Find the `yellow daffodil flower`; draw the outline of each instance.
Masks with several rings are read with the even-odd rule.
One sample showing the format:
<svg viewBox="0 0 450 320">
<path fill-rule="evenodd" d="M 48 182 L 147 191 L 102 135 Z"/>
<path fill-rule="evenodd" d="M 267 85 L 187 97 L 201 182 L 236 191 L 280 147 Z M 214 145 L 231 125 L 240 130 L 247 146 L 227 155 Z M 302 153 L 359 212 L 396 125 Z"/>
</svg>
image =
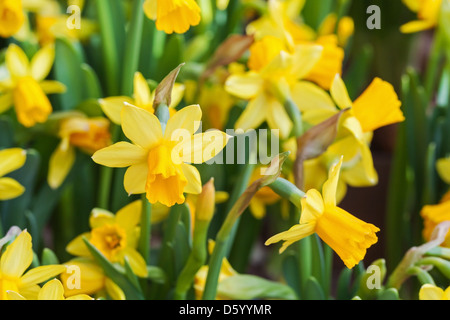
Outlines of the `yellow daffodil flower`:
<svg viewBox="0 0 450 320">
<path fill-rule="evenodd" d="M 84 294 L 76 295 L 66 298 L 64 295 L 64 288 L 61 282 L 57 278 L 49 281 L 42 287 L 38 293 L 37 300 L 44 300 L 48 301 L 53 300 L 94 300 L 89 296 Z M 8 291 L 8 295 L 10 300 L 28 300 L 18 293 L 12 291 Z"/>
<path fill-rule="evenodd" d="M 82 237 L 84 237 L 104 255 L 107 259 L 113 263 L 118 263 L 124 266 L 125 258 L 127 258 L 134 273 L 140 277 L 147 277 L 147 272 L 146 263 L 140 254 L 136 251 L 139 235 L 139 225 L 142 206 L 141 200 L 137 200 L 127 205 L 115 214 L 105 210 L 99 209 L 94 209 L 91 214 L 89 222 L 90 222 L 91 231 L 80 235 L 71 241 L 66 248 L 67 252 L 75 256 L 86 257 L 90 257 L 91 255 Z"/>
<path fill-rule="evenodd" d="M 400 31 L 404 33 L 413 33 L 422 31 L 433 28 L 438 24 L 440 10 L 443 1 L 449 1 L 447 0 L 403 0 L 403 3 L 413 12 L 417 13 L 418 20 L 412 21 L 405 24 L 401 26 Z"/>
<path fill-rule="evenodd" d="M 15 180 L 11 178 L 4 176 L 20 168 L 25 164 L 26 158 L 26 151 L 22 149 L 18 148 L 11 148 L 11 149 L 0 150 L 0 201 L 9 200 L 18 197 L 24 193 L 25 189 L 22 185 Z"/>
<path fill-rule="evenodd" d="M 52 112 L 52 107 L 46 94 L 61 93 L 66 89 L 64 85 L 56 81 L 44 80 L 48 75 L 53 65 L 55 53 L 53 45 L 44 47 L 38 51 L 30 62 L 24 51 L 17 45 L 11 43 L 6 52 L 6 65 L 10 75 L 10 79 L 0 80 L 0 113 L 4 112 L 14 105 L 18 120 L 24 127 L 31 127 L 38 123 L 44 123 Z"/>
<path fill-rule="evenodd" d="M 342 65 L 344 57 L 344 51 L 339 45 L 339 37 L 331 33 L 316 34 L 312 29 L 297 19 L 304 4 L 304 1 L 292 1 L 270 0 L 268 4 L 268 8 L 267 13 L 255 21 L 250 23 L 247 29 L 247 33 L 255 36 L 258 41 L 268 36 L 277 38 L 285 43 L 289 52 L 293 51 L 297 45 L 306 44 L 322 46 L 321 57 L 307 75 L 303 78 L 314 82 L 328 91 L 333 78 L 336 73 L 342 74 Z M 350 32 L 351 28 L 348 21 L 345 21 L 346 25 L 343 25 L 341 32 Z"/>
<path fill-rule="evenodd" d="M 250 49 L 250 56 L 248 64 L 250 70 L 243 74 L 232 74 L 227 80 L 225 85 L 228 92 L 237 97 L 249 101 L 244 111 L 235 124 L 235 128 L 244 130 L 257 129 L 265 120 L 271 129 L 279 129 L 281 138 L 287 138 L 291 131 L 293 125 L 283 105 L 283 97 L 280 97 L 280 86 L 284 85 L 293 89 L 312 69 L 320 59 L 323 50 L 321 46 L 313 45 L 297 45 L 293 55 L 284 50 L 285 46 L 282 40 L 268 35 L 263 40 L 255 42 Z"/>
<path fill-rule="evenodd" d="M 62 184 L 70 171 L 75 161 L 76 149 L 77 148 L 90 155 L 97 151 L 110 145 L 111 143 L 111 137 L 109 129 L 111 123 L 105 118 L 100 117 L 94 118 L 88 118 L 81 114 L 77 114 L 63 119 L 60 124 L 58 134 L 61 139 L 61 142 L 51 156 L 50 160 L 48 176 L 48 183 L 51 188 L 56 189 Z"/>
<path fill-rule="evenodd" d="M 6 38 L 12 36 L 19 31 L 23 24 L 25 20 L 25 15 L 23 11 L 22 4 L 21 0 L 0 0 L 0 37 Z"/>
<path fill-rule="evenodd" d="M 448 288 L 444 290 L 443 289 L 434 285 L 428 284 L 424 284 L 421 288 L 419 292 L 419 300 L 450 300 L 450 287 L 446 287 Z"/>
<path fill-rule="evenodd" d="M 349 38 L 353 35 L 355 27 L 354 25 L 354 21 L 351 17 L 347 16 L 341 17 L 338 22 L 338 17 L 335 13 L 331 13 L 324 19 L 319 28 L 318 33 L 319 36 L 331 35 L 336 34 L 338 40 L 339 46 L 344 47 L 347 45 Z"/>
<path fill-rule="evenodd" d="M 134 78 L 134 89 L 133 98 L 124 96 L 112 97 L 108 97 L 100 100 L 99 102 L 102 109 L 106 116 L 114 123 L 120 125 L 121 123 L 121 113 L 122 109 L 126 103 L 134 105 L 148 111 L 149 112 L 154 113 L 155 110 L 153 104 L 155 96 L 156 90 L 151 91 L 146 80 L 140 72 L 136 72 Z M 185 87 L 183 84 L 175 83 L 172 92 L 171 106 L 169 106 L 171 113 L 175 112 L 175 107 L 180 103 L 183 98 Z"/>
<path fill-rule="evenodd" d="M 202 115 L 200 107 L 195 105 L 186 107 L 171 116 L 167 123 L 164 132 L 159 120 L 154 114 L 133 105 L 124 105 L 121 120 L 123 132 L 133 142 L 120 142 L 98 151 L 93 155 L 93 159 L 96 163 L 111 167 L 129 167 L 125 173 L 124 182 L 125 189 L 129 195 L 146 193 L 147 200 L 153 204 L 159 202 L 169 207 L 178 204 L 184 203 L 185 199 L 184 193 L 198 194 L 203 190 L 199 171 L 192 164 L 199 164 L 214 158 L 225 146 L 229 138 L 226 134 L 217 130 L 213 130 L 200 134 L 195 134 L 199 127 Z"/>
<path fill-rule="evenodd" d="M 79 271 L 79 284 L 71 280 L 72 275 L 69 273 L 62 273 L 60 277 L 64 288 L 64 292 L 65 296 L 70 298 L 74 296 L 83 295 L 95 295 L 95 297 L 109 297 L 114 300 L 125 300 L 126 298 L 124 293 L 121 288 L 105 275 L 103 270 L 93 259 L 85 258 L 75 258 L 65 263 L 68 268 L 72 268 Z"/>
<path fill-rule="evenodd" d="M 357 264 L 365 257 L 367 249 L 378 241 L 376 234 L 380 229 L 375 226 L 359 219 L 342 209 L 336 206 L 336 194 L 340 171 L 342 163 L 342 158 L 339 163 L 330 169 L 329 177 L 323 187 L 321 195 L 316 189 L 309 190 L 301 202 L 302 208 L 300 223 L 287 231 L 283 232 L 272 237 L 266 241 L 266 246 L 283 240 L 284 242 L 280 250 L 280 254 L 289 246 L 295 242 L 315 233 L 336 252 L 343 261 L 347 268 L 352 268 Z"/>
<path fill-rule="evenodd" d="M 144 4 L 144 11 L 147 17 L 152 20 L 156 20 L 156 26 L 158 30 L 161 30 L 168 34 L 172 34 L 173 32 L 181 34 L 187 32 L 191 26 L 195 26 L 199 24 L 201 20 L 201 10 L 195 0 L 146 0 Z"/>
<path fill-rule="evenodd" d="M 0 300 L 9 300 L 8 290 L 16 292 L 27 299 L 35 300 L 40 289 L 39 284 L 44 282 L 60 274 L 66 270 L 65 266 L 61 265 L 50 265 L 33 268 L 24 273 L 30 266 L 33 260 L 32 239 L 30 234 L 25 229 L 17 237 L 5 250 L 0 259 Z"/>
<path fill-rule="evenodd" d="M 430 241 L 431 237 L 436 226 L 445 221 L 450 220 L 450 200 L 444 197 L 438 204 L 430 205 L 425 205 L 422 209 L 420 213 L 424 223 L 423 230 L 422 234 L 425 240 Z M 450 231 L 441 245 L 441 246 L 446 247 L 450 247 Z"/>
</svg>

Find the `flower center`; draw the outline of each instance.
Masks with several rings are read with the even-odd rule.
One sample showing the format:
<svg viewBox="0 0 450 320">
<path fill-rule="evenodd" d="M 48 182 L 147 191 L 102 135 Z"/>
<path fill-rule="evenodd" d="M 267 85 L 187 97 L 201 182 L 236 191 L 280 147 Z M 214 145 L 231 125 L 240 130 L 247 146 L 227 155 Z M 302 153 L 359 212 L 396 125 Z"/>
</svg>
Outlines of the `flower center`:
<svg viewBox="0 0 450 320">
<path fill-rule="evenodd" d="M 93 229 L 91 233 L 91 243 L 106 256 L 109 260 L 114 261 L 115 256 L 118 252 L 126 247 L 126 232 L 121 228 L 117 225 L 110 225 L 106 224 L 106 225 L 99 227 Z"/>
<path fill-rule="evenodd" d="M 172 151 L 176 142 L 165 141 L 150 150 L 148 157 L 148 168 L 149 168 L 146 185 L 147 197 L 151 204 L 159 202 L 167 206 L 172 206 L 176 203 L 180 204 L 185 202 L 185 198 L 183 194 L 185 186 L 187 185 L 187 180 L 184 175 L 182 169 L 181 164 L 175 164 L 172 158 Z"/>
</svg>

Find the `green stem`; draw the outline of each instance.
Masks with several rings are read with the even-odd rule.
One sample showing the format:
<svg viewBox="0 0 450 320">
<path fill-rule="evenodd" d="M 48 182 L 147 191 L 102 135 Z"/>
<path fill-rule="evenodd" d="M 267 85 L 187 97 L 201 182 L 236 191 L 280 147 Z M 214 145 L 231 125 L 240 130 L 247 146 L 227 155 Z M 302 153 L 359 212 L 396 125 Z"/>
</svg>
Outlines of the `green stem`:
<svg viewBox="0 0 450 320">
<path fill-rule="evenodd" d="M 98 19 L 100 26 L 100 30 L 102 42 L 104 65 L 106 77 L 105 78 L 108 95 L 113 96 L 118 95 L 119 91 L 119 84 L 120 72 L 119 70 L 120 62 L 114 30 L 114 25 L 115 21 L 113 19 L 112 0 L 96 0 Z"/>
<path fill-rule="evenodd" d="M 438 73 L 440 69 L 440 61 L 444 52 L 443 51 L 443 45 L 442 47 L 443 39 L 443 35 L 439 28 L 437 28 L 429 59 L 425 77 L 425 87 L 429 102 L 432 97 L 436 86 L 436 82 L 438 78 Z"/>
<path fill-rule="evenodd" d="M 134 0 L 133 7 L 133 12 L 129 29 L 127 33 L 127 39 L 125 51 L 122 79 L 122 94 L 126 96 L 131 96 L 133 88 L 133 78 L 135 73 L 138 69 L 142 39 L 142 35 L 144 22 L 144 15 L 142 7 L 144 0 Z"/>
<path fill-rule="evenodd" d="M 147 265 L 149 265 L 150 255 L 150 251 L 151 229 L 151 220 L 152 206 L 148 201 L 145 194 L 141 195 L 142 203 L 142 210 L 141 215 L 140 230 L 141 228 L 140 234 L 139 251 L 146 262 Z"/>
</svg>

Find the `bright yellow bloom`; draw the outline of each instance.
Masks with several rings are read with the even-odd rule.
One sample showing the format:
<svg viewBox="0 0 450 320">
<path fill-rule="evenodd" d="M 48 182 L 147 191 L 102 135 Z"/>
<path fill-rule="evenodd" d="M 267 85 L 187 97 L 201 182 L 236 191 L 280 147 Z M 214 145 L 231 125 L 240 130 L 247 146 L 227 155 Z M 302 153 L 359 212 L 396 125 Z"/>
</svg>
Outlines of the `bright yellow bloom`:
<svg viewBox="0 0 450 320">
<path fill-rule="evenodd" d="M 412 21 L 405 24 L 401 26 L 400 30 L 404 33 L 412 33 L 434 28 L 438 23 L 440 10 L 443 2 L 449 0 L 402 0 L 409 9 L 417 14 L 418 20 Z"/>
<path fill-rule="evenodd" d="M 436 163 L 436 168 L 438 173 L 440 177 L 446 184 L 450 185 L 450 158 L 440 158 Z"/>
<path fill-rule="evenodd" d="M 91 257 L 90 252 L 84 242 L 83 237 L 90 241 L 107 259 L 113 263 L 118 263 L 124 266 L 125 258 L 127 258 L 134 273 L 140 277 L 147 277 L 147 271 L 145 261 L 136 249 L 139 237 L 139 225 L 142 206 L 141 200 L 137 200 L 129 204 L 114 214 L 108 211 L 100 209 L 94 209 L 91 214 L 89 222 L 90 222 L 91 231 L 80 235 L 70 242 L 65 249 L 72 255 L 83 257 Z"/>
<path fill-rule="evenodd" d="M 226 81 L 226 90 L 231 94 L 239 98 L 249 101 L 244 111 L 235 124 L 236 129 L 248 130 L 257 128 L 266 121 L 271 129 L 279 129 L 281 138 L 287 138 L 291 132 L 293 125 L 283 105 L 284 101 L 280 94 L 285 89 L 295 91 L 295 86 L 304 79 L 320 59 L 323 50 L 321 46 L 305 44 L 296 46 L 292 54 L 284 50 L 277 50 L 283 47 L 282 41 L 272 36 L 268 36 L 257 42 L 250 49 L 251 54 L 249 61 L 250 70 L 243 74 L 232 74 Z"/>
<path fill-rule="evenodd" d="M 342 158 L 339 163 L 331 168 L 328 179 L 324 184 L 321 195 L 317 190 L 312 189 L 307 192 L 306 197 L 301 200 L 302 212 L 299 224 L 286 231 L 272 237 L 266 241 L 266 246 L 281 241 L 285 241 L 280 249 L 280 253 L 284 251 L 287 247 L 295 242 L 315 233 L 336 252 L 348 268 L 352 268 L 362 260 L 365 256 L 367 249 L 378 241 L 376 234 L 380 229 L 375 226 L 359 219 L 342 209 L 336 206 L 336 194 L 340 171 L 342 163 Z"/>
<path fill-rule="evenodd" d="M 423 236 L 426 241 L 430 240 L 434 229 L 442 222 L 450 220 L 450 201 L 446 200 L 447 201 L 442 201 L 438 204 L 432 205 L 427 205 L 423 207 L 420 213 L 424 221 Z M 450 232 L 446 235 L 445 241 L 441 245 L 445 247 L 450 247 Z"/>
<path fill-rule="evenodd" d="M 21 0 L 0 0 L 0 37 L 6 38 L 12 36 L 19 31 L 23 24 L 25 20 L 25 16 L 23 11 L 22 4 Z"/>
<path fill-rule="evenodd" d="M 51 188 L 56 189 L 62 184 L 70 171 L 75 161 L 76 152 L 75 147 L 90 155 L 97 151 L 110 145 L 111 143 L 111 137 L 109 129 L 111 123 L 105 118 L 88 118 L 81 114 L 75 114 L 61 120 L 58 134 L 61 139 L 60 144 L 51 156 L 49 166 L 48 179 L 48 183 Z"/>
<path fill-rule="evenodd" d="M 44 47 L 36 53 L 30 62 L 22 49 L 15 44 L 11 44 L 6 51 L 6 65 L 11 78 L 0 81 L 0 113 L 4 112 L 14 105 L 18 120 L 24 127 L 31 127 L 38 123 L 44 123 L 52 112 L 52 107 L 46 94 L 61 93 L 65 91 L 65 86 L 57 81 L 44 80 L 49 73 L 53 65 L 55 52 L 53 46 L 48 46 Z"/>
<path fill-rule="evenodd" d="M 419 299 L 422 300 L 450 300 L 450 287 L 448 287 L 445 291 L 441 288 L 434 285 L 428 284 L 426 284 L 421 287 L 419 294 Z"/>
<path fill-rule="evenodd" d="M 17 237 L 5 250 L 0 259 L 0 300 L 9 300 L 8 291 L 13 291 L 18 293 L 27 299 L 35 300 L 40 289 L 38 284 L 42 283 L 60 274 L 66 270 L 65 266 L 61 265 L 51 265 L 36 267 L 25 272 L 30 266 L 33 259 L 32 240 L 30 234 L 25 230 L 20 233 Z"/>
<path fill-rule="evenodd" d="M 38 293 L 37 300 L 94 300 L 90 296 L 83 294 L 77 295 L 67 298 L 64 295 L 64 288 L 61 282 L 57 278 L 49 281 L 42 287 Z M 8 295 L 11 300 L 28 300 L 18 293 L 12 291 L 8 291 Z"/>
<path fill-rule="evenodd" d="M 69 268 L 72 268 L 79 271 L 79 284 L 75 281 L 71 281 L 72 273 L 65 273 L 61 274 L 61 280 L 64 287 L 64 292 L 65 296 L 70 297 L 81 295 L 94 295 L 97 297 L 105 297 L 107 296 L 114 300 L 125 300 L 126 298 L 124 293 L 121 288 L 105 275 L 103 270 L 93 259 L 85 258 L 75 258 L 64 264 Z"/>
<path fill-rule="evenodd" d="M 93 159 L 96 163 L 111 167 L 129 167 L 125 173 L 124 182 L 125 189 L 129 195 L 146 193 L 147 199 L 153 204 L 159 202 L 170 207 L 177 203 L 181 205 L 185 200 L 184 193 L 199 194 L 203 188 L 198 170 L 190 164 L 199 164 L 214 158 L 225 146 L 229 138 L 226 134 L 217 130 L 213 130 L 200 134 L 195 134 L 200 125 L 202 114 L 200 107 L 195 105 L 186 107 L 174 114 L 168 121 L 164 133 L 158 118 L 153 114 L 141 108 L 127 104 L 122 111 L 122 128 L 124 133 L 133 143 L 120 142 L 98 151 L 94 154 Z"/>
<path fill-rule="evenodd" d="M 125 96 L 111 97 L 100 99 L 99 103 L 103 111 L 110 120 L 116 124 L 121 125 L 121 113 L 122 109 L 126 103 L 134 105 L 150 112 L 154 113 L 154 108 L 153 103 L 155 96 L 156 90 L 151 91 L 147 82 L 141 73 L 137 72 L 134 77 L 134 89 L 133 98 L 127 97 Z M 185 87 L 183 84 L 175 83 L 172 91 L 171 104 L 169 107 L 172 113 L 175 107 L 180 103 L 183 98 Z"/>
<path fill-rule="evenodd" d="M 148 18 L 156 21 L 156 26 L 158 30 L 161 30 L 168 34 L 172 34 L 173 32 L 181 34 L 187 32 L 191 26 L 195 26 L 199 24 L 201 19 L 201 10 L 197 3 L 193 0 L 146 0 L 144 4 L 144 11 Z"/>
<path fill-rule="evenodd" d="M 10 149 L 0 150 L 0 201 L 9 200 L 18 197 L 23 194 L 25 190 L 23 186 L 15 180 L 11 178 L 4 176 L 20 168 L 25 164 L 26 158 L 26 151 L 22 149 L 18 148 L 14 148 Z"/>
<path fill-rule="evenodd" d="M 338 40 L 339 46 L 345 47 L 348 42 L 349 38 L 353 35 L 355 26 L 354 25 L 354 21 L 351 17 L 345 16 L 338 21 L 338 16 L 334 13 L 330 13 L 324 20 L 319 28 L 318 34 L 321 36 L 327 35 L 331 35 L 336 33 Z"/>
</svg>

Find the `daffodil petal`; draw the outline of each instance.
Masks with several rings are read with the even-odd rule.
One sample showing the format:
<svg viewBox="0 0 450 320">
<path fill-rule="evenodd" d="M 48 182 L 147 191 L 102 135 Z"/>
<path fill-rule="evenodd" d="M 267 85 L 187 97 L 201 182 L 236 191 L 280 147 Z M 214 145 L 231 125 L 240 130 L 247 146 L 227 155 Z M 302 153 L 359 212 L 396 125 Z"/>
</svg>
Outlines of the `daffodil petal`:
<svg viewBox="0 0 450 320">
<path fill-rule="evenodd" d="M 59 188 L 66 178 L 72 168 L 75 161 L 76 153 L 73 147 L 64 148 L 63 143 L 61 143 L 51 156 L 49 164 L 48 181 L 49 186 L 53 189 Z"/>
<path fill-rule="evenodd" d="M 349 96 L 346 86 L 344 82 L 339 74 L 336 74 L 336 75 L 331 86 L 330 91 L 332 97 L 340 109 L 345 109 L 351 107 L 352 107 L 353 103 Z"/>
<path fill-rule="evenodd" d="M 20 168 L 25 164 L 26 158 L 26 150 L 19 148 L 12 148 L 8 149 L 0 150 L 0 177 L 1 177 Z"/>
<path fill-rule="evenodd" d="M 134 165 L 142 162 L 146 162 L 147 151 L 137 145 L 132 144 L 128 142 L 119 142 L 115 144 L 102 149 L 95 152 L 92 157 L 93 161 L 97 163 L 105 166 L 118 168 L 122 168 Z"/>
<path fill-rule="evenodd" d="M 336 111 L 335 105 L 328 93 L 324 90 L 318 86 L 310 82 L 305 81 L 301 81 L 294 84 L 291 91 L 291 95 L 293 100 L 301 111 L 305 112 L 319 109 L 324 110 Z"/>
<path fill-rule="evenodd" d="M 89 296 L 90 295 L 83 294 L 79 294 L 77 295 L 76 295 L 66 298 L 66 300 L 93 300 L 95 299 Z"/>
<path fill-rule="evenodd" d="M 65 271 L 67 268 L 63 265 L 48 265 L 44 266 L 41 266 L 34 268 L 29 271 L 22 277 L 20 282 L 21 286 L 26 287 L 41 283 L 49 279 L 57 276 Z"/>
<path fill-rule="evenodd" d="M 46 78 L 50 72 L 55 58 L 55 50 L 54 45 L 47 45 L 39 50 L 33 57 L 31 61 L 31 75 L 35 80 L 40 81 Z"/>
<path fill-rule="evenodd" d="M 91 212 L 89 219 L 89 224 L 91 228 L 92 229 L 103 226 L 106 224 L 114 224 L 115 222 L 115 215 L 107 210 L 99 208 L 94 208 Z"/>
<path fill-rule="evenodd" d="M 125 96 L 120 96 L 116 97 L 110 97 L 102 99 L 99 100 L 99 103 L 102 110 L 109 119 L 114 123 L 118 125 L 122 124 L 121 123 L 121 113 L 123 106 L 124 108 L 125 103 L 133 104 L 134 103 L 133 99 L 130 98 Z"/>
<path fill-rule="evenodd" d="M 5 56 L 6 65 L 12 77 L 17 78 L 28 76 L 30 73 L 30 64 L 28 58 L 23 50 L 17 45 L 11 44 L 8 48 L 6 52 L 6 58 Z"/>
<path fill-rule="evenodd" d="M 178 106 L 178 105 L 182 100 L 186 89 L 184 84 L 176 83 L 175 83 L 173 87 L 171 99 L 171 103 L 169 107 L 170 108 L 174 108 Z"/>
<path fill-rule="evenodd" d="M 180 155 L 180 159 L 184 162 L 188 164 L 199 164 L 203 163 L 212 159 L 221 152 L 228 142 L 231 137 L 221 131 L 217 130 L 210 130 L 203 133 L 194 135 L 190 141 L 183 141 L 177 145 L 174 149 L 174 151 L 178 151 Z"/>
<path fill-rule="evenodd" d="M 126 104 L 122 111 L 121 117 L 122 119 L 122 128 L 125 135 L 134 143 L 148 150 L 160 140 L 163 136 L 161 125 L 157 117 L 153 114 L 141 108 L 132 105 Z"/>
<path fill-rule="evenodd" d="M 32 247 L 31 236 L 27 231 L 22 231 L 12 243 L 7 247 L 5 252 L 2 255 L 0 261 L 0 269 L 2 272 L 2 276 L 13 278 L 20 278 L 25 271 L 30 265 L 32 261 L 33 257 Z"/>
<path fill-rule="evenodd" d="M 91 255 L 89 250 L 86 245 L 83 239 L 84 237 L 89 238 L 90 234 L 89 232 L 86 232 L 72 239 L 66 247 L 66 251 L 71 254 L 75 256 L 88 257 Z"/>
<path fill-rule="evenodd" d="M 182 164 L 182 171 L 188 182 L 184 190 L 184 192 L 191 194 L 200 194 L 202 191 L 202 186 L 201 177 L 199 171 L 194 166 L 186 164 Z"/>
<path fill-rule="evenodd" d="M 428 284 L 424 284 L 421 288 L 419 292 L 419 299 L 422 300 L 442 300 L 442 299 L 444 292 L 442 288 L 432 285 Z"/>
<path fill-rule="evenodd" d="M 62 83 L 58 81 L 52 80 L 44 80 L 39 83 L 40 86 L 44 93 L 49 94 L 59 94 L 64 93 L 67 91 L 67 87 Z"/>
<path fill-rule="evenodd" d="M 272 130 L 279 130 L 281 138 L 287 138 L 291 132 L 293 124 L 283 105 L 274 98 L 266 99 L 268 110 L 267 123 Z"/>
<path fill-rule="evenodd" d="M 142 200 L 136 200 L 127 205 L 119 210 L 116 214 L 115 219 L 117 224 L 121 226 L 125 230 L 130 230 L 134 228 L 139 224 L 141 216 L 142 206 Z"/>
<path fill-rule="evenodd" d="M 441 158 L 443 159 L 438 159 L 436 163 L 436 168 L 440 177 L 446 184 L 450 184 L 450 158 Z"/>
<path fill-rule="evenodd" d="M 25 188 L 18 182 L 15 180 L 11 178 L 0 178 L 0 201 L 4 201 L 16 198 L 20 196 L 25 192 Z"/>
<path fill-rule="evenodd" d="M 145 278 L 148 274 L 146 263 L 145 261 L 139 252 L 134 249 L 130 247 L 126 247 L 124 250 L 124 254 L 126 258 L 127 258 L 133 272 L 139 277 Z"/>
<path fill-rule="evenodd" d="M 254 72 L 249 72 L 245 74 L 240 74 L 232 75 L 227 78 L 225 85 L 226 91 L 231 94 L 237 97 L 248 100 L 254 98 L 263 88 L 263 84 L 264 80 L 260 75 Z"/>
<path fill-rule="evenodd" d="M 330 168 L 328 180 L 324 183 L 322 192 L 324 201 L 326 207 L 335 207 L 336 205 L 336 196 L 339 177 L 342 164 L 343 160 L 342 156 L 340 160 L 337 164 L 334 165 Z"/>
<path fill-rule="evenodd" d="M 38 300 L 64 300 L 64 288 L 60 281 L 56 279 L 55 279 L 48 281 L 41 289 L 38 295 Z"/>
<path fill-rule="evenodd" d="M 136 72 L 135 76 L 134 77 L 134 96 L 135 102 L 137 106 L 144 106 L 148 105 L 152 103 L 152 94 L 151 94 L 149 86 L 146 80 L 140 72 Z"/>
<path fill-rule="evenodd" d="M 300 222 L 300 224 L 304 224 L 313 222 L 324 213 L 324 203 L 321 195 L 316 189 L 312 189 L 307 191 L 306 197 L 301 199 L 302 211 Z"/>
<path fill-rule="evenodd" d="M 320 59 L 323 51 L 323 47 L 319 45 L 298 45 L 295 49 L 293 56 L 293 66 L 291 72 L 294 75 L 299 79 L 303 78 L 316 66 Z"/>
<path fill-rule="evenodd" d="M 145 162 L 130 166 L 125 173 L 124 180 L 124 187 L 126 191 L 129 195 L 137 194 L 141 194 L 146 192 L 146 185 L 148 173 L 148 166 Z"/>
<path fill-rule="evenodd" d="M 105 287 L 108 294 L 113 300 L 126 300 L 126 297 L 122 289 L 110 279 L 106 277 L 105 282 Z"/>
<path fill-rule="evenodd" d="M 152 20 L 156 20 L 157 16 L 157 0 L 146 0 L 143 5 L 143 8 L 145 13 L 148 18 Z"/>
<path fill-rule="evenodd" d="M 27 299 L 18 293 L 13 291 L 7 291 L 7 295 L 10 300 L 14 300 L 18 301 L 21 300 L 25 300 Z"/>
<path fill-rule="evenodd" d="M 8 110 L 13 106 L 13 95 L 11 92 L 7 92 L 0 96 L 0 114 L 7 111 Z"/>
<path fill-rule="evenodd" d="M 435 22 L 434 21 L 424 20 L 415 20 L 402 25 L 400 29 L 401 32 L 406 34 L 410 33 L 414 33 L 430 29 L 434 27 L 435 26 Z"/>
<path fill-rule="evenodd" d="M 168 140 L 174 141 L 178 141 L 180 136 L 191 136 L 196 133 L 201 124 L 202 114 L 201 109 L 199 105 L 191 105 L 193 106 L 188 106 L 178 111 L 168 120 L 166 128 L 164 133 L 164 137 Z"/>
<path fill-rule="evenodd" d="M 268 113 L 268 109 L 265 103 L 266 101 L 265 94 L 258 94 L 254 99 L 250 100 L 246 107 L 236 122 L 235 127 L 236 131 L 240 129 L 246 131 L 250 129 L 256 129 L 266 120 Z"/>
</svg>

